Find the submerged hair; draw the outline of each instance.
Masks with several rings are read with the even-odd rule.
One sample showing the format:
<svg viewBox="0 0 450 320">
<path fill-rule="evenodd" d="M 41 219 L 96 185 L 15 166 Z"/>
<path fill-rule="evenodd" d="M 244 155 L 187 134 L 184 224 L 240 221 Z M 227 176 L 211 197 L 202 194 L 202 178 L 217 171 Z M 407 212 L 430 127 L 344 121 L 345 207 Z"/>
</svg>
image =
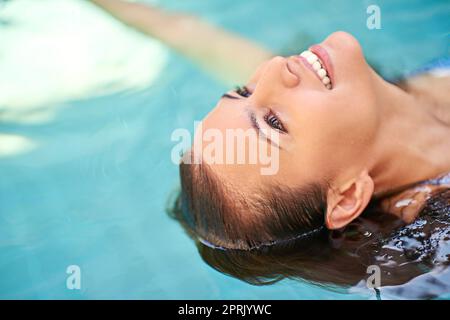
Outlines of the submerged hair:
<svg viewBox="0 0 450 320">
<path fill-rule="evenodd" d="M 180 164 L 181 189 L 169 214 L 179 222 L 194 241 L 203 260 L 218 271 L 256 285 L 270 284 L 286 278 L 299 279 L 321 285 L 345 287 L 355 285 L 368 277 L 367 267 L 375 264 L 381 266 L 381 286 L 395 285 L 404 283 L 431 268 L 426 259 L 420 261 L 411 259 L 408 250 L 398 246 L 405 235 L 392 230 L 403 230 L 404 222 L 392 215 L 388 215 L 381 211 L 376 202 L 372 202 L 362 215 L 344 228 L 337 230 L 329 230 L 324 226 L 326 205 L 326 184 L 315 184 L 297 188 L 290 188 L 280 185 L 263 187 L 249 195 L 240 192 L 223 181 L 205 164 Z"/>
<path fill-rule="evenodd" d="M 247 195 L 220 181 L 207 164 L 185 164 L 180 164 L 181 192 L 178 197 L 173 215 L 177 220 L 181 222 L 190 235 L 198 241 L 214 249 L 252 251 L 272 249 L 278 247 L 289 246 L 298 241 L 304 241 L 312 237 L 318 236 L 324 228 L 324 217 L 326 205 L 324 188 L 319 185 L 311 185 L 296 189 L 278 186 L 262 187 L 251 195 Z"/>
</svg>

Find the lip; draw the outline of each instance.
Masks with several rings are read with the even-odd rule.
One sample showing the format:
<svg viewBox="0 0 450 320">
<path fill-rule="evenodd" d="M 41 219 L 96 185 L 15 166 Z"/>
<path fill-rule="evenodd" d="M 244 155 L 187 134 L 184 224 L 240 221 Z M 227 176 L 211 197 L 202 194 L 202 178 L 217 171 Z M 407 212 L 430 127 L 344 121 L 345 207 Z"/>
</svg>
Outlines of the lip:
<svg viewBox="0 0 450 320">
<path fill-rule="evenodd" d="M 321 82 L 321 80 L 318 74 L 317 73 L 304 57 L 303 57 L 299 55 L 295 57 L 300 60 L 306 68 L 310 70 L 319 81 Z"/>
<path fill-rule="evenodd" d="M 308 49 L 308 50 L 317 55 L 321 61 L 322 61 L 325 66 L 326 70 L 331 81 L 332 88 L 334 88 L 335 84 L 334 72 L 333 65 L 331 58 L 327 50 L 323 47 L 317 44 L 312 46 Z"/>
</svg>

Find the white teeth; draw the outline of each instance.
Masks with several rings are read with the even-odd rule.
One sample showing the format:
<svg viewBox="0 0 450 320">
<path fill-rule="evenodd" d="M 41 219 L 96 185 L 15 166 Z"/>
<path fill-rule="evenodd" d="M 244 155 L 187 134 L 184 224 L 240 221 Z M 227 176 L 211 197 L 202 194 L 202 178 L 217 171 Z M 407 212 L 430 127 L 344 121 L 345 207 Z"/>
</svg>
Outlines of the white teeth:
<svg viewBox="0 0 450 320">
<path fill-rule="evenodd" d="M 320 62 L 317 61 L 313 63 L 312 66 L 315 71 L 317 71 L 323 67 L 321 66 Z"/>
<path fill-rule="evenodd" d="M 304 51 L 300 54 L 301 56 L 306 58 L 307 57 L 313 53 L 308 50 L 307 50 L 305 51 Z"/>
<path fill-rule="evenodd" d="M 327 74 L 326 70 L 322 68 L 318 70 L 317 73 L 322 80 Z"/>
<path fill-rule="evenodd" d="M 307 58 L 306 58 L 309 63 L 312 64 L 318 60 L 318 57 L 314 54 L 309 55 Z"/>
<path fill-rule="evenodd" d="M 323 66 L 323 62 L 319 59 L 317 55 L 308 50 L 305 50 L 299 55 L 306 59 L 313 69 L 317 74 L 327 89 L 331 89 L 332 87 L 330 78 L 329 78 L 326 70 Z"/>
</svg>

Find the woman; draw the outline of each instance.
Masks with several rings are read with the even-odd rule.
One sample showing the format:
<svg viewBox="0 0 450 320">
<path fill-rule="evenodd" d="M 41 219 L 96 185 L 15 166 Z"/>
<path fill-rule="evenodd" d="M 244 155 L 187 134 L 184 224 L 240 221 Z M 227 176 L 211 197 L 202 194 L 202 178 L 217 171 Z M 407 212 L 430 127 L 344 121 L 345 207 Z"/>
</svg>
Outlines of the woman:
<svg viewBox="0 0 450 320">
<path fill-rule="evenodd" d="M 419 260 L 411 258 L 410 247 L 400 252 L 389 245 L 409 237 L 420 243 L 436 229 L 445 227 L 450 204 L 450 80 L 448 71 L 437 77 L 428 72 L 418 74 L 395 85 L 384 80 L 366 63 L 359 42 L 347 32 L 334 32 L 321 43 L 291 57 L 275 56 L 257 45 L 192 17 L 166 12 L 153 7 L 113 0 L 92 1 L 126 23 L 164 42 L 230 83 L 248 79 L 245 86 L 226 93 L 202 122 L 202 131 L 197 132 L 196 142 L 201 142 L 185 155 L 180 165 L 181 189 L 173 214 L 195 241 L 203 258 L 216 269 L 254 284 L 265 284 L 287 277 L 297 277 L 319 283 L 354 284 L 363 278 L 369 265 L 376 264 L 382 267 L 382 285 L 402 283 L 432 267 L 432 249 Z M 274 174 L 261 174 L 262 163 L 221 163 L 204 160 L 204 153 L 211 141 L 202 134 L 210 128 L 225 136 L 227 130 L 255 130 L 267 146 L 275 147 L 279 166 Z M 411 232 L 392 231 L 401 224 L 417 224 Z M 442 60 L 439 69 L 449 70 L 448 60 Z M 440 220 L 432 229 L 423 227 Z"/>
</svg>

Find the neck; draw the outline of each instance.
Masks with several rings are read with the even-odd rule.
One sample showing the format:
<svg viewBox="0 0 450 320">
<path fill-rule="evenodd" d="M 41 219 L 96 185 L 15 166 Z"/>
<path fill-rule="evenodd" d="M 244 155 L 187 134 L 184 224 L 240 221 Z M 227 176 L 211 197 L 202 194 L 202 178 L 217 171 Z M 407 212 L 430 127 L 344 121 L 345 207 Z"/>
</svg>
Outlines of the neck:
<svg viewBox="0 0 450 320">
<path fill-rule="evenodd" d="M 375 143 L 375 152 L 372 165 L 369 171 L 375 185 L 375 195 L 380 196 L 408 186 L 416 182 L 434 177 L 444 172 L 450 171 L 450 158 L 448 151 L 450 147 L 450 128 L 439 122 L 433 114 L 429 101 L 414 96 L 393 85 L 386 82 L 380 78 L 377 82 L 380 111 L 379 133 Z"/>
</svg>

